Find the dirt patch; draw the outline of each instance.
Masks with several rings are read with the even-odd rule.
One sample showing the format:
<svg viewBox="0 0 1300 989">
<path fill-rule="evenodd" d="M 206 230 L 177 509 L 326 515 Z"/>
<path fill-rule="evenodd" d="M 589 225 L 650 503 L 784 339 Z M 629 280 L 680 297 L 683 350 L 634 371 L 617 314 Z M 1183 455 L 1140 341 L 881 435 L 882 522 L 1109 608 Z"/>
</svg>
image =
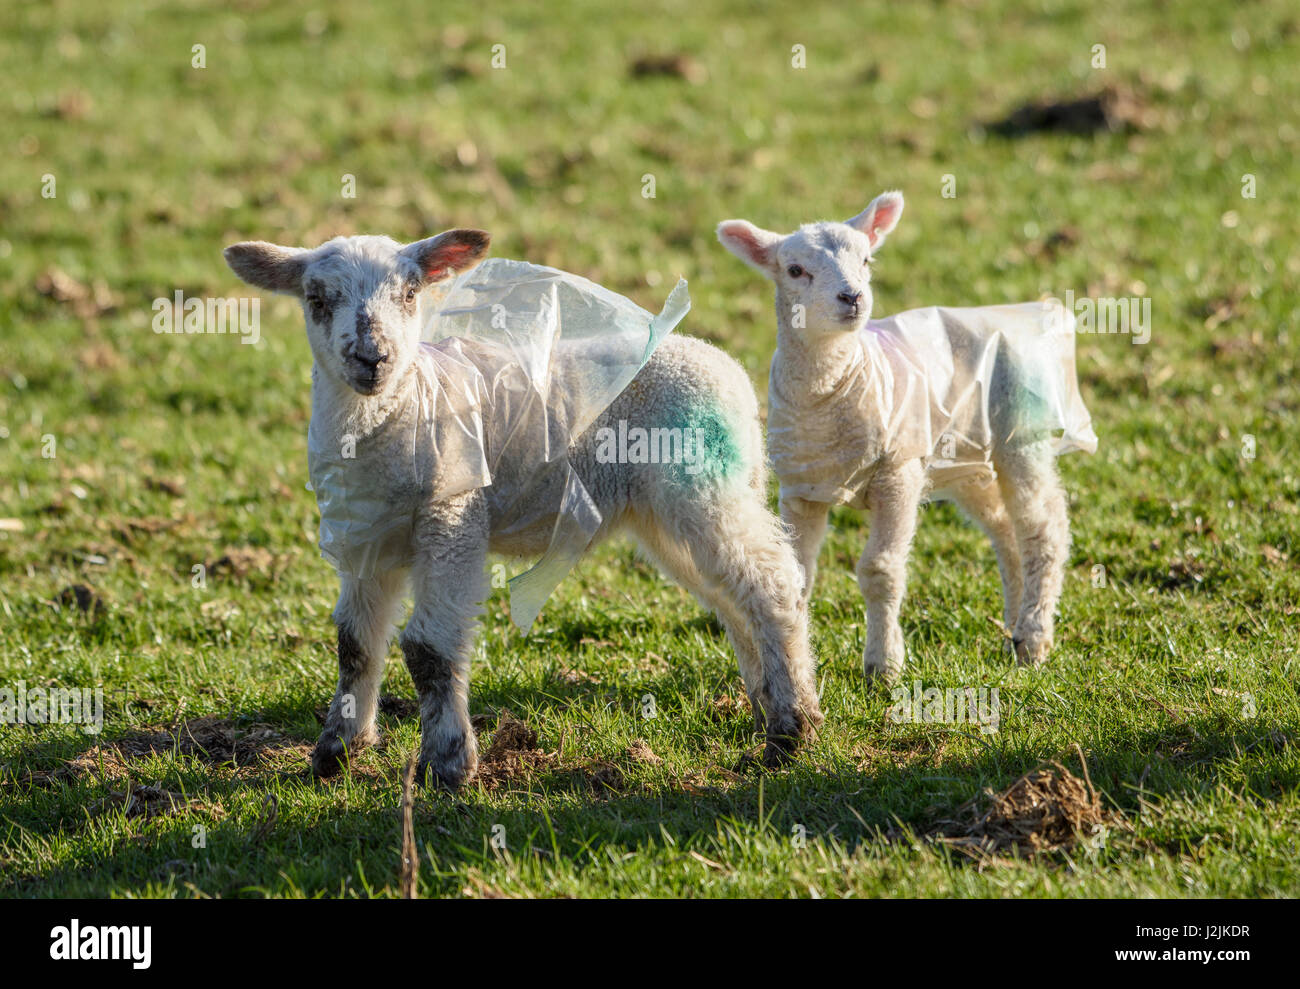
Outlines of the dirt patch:
<svg viewBox="0 0 1300 989">
<path fill-rule="evenodd" d="M 172 729 L 131 734 L 114 744 L 131 758 L 175 751 L 182 755 L 193 756 L 214 764 L 248 762 L 278 747 L 286 740 L 279 731 L 268 724 L 258 723 L 242 726 L 213 714 L 187 720 Z"/>
<path fill-rule="evenodd" d="M 658 77 L 676 78 L 681 79 L 693 85 L 699 85 L 707 80 L 708 72 L 702 64 L 687 54 L 649 54 L 638 57 L 630 63 L 629 70 L 631 77 L 639 79 Z"/>
<path fill-rule="evenodd" d="M 1158 124 L 1158 115 L 1144 96 L 1129 86 L 1109 85 L 1094 93 L 1085 96 L 1026 103 L 1014 110 L 1004 118 L 986 125 L 989 131 L 1004 137 L 1015 138 L 1043 132 L 1054 132 L 1089 135 L 1099 132 L 1134 133 L 1152 128 Z"/>
<path fill-rule="evenodd" d="M 526 722 L 516 718 L 504 708 L 498 717 L 497 726 L 490 743 L 480 759 L 477 782 L 487 788 L 524 782 L 541 772 L 567 774 L 573 785 L 588 787 L 595 795 L 626 792 L 627 786 L 624 769 L 613 761 L 598 759 L 578 764 L 562 764 L 560 758 L 561 741 L 555 751 L 549 752 L 542 748 L 538 732 Z M 661 761 L 643 740 L 638 739 L 623 754 L 627 760 L 657 765 Z"/>
<path fill-rule="evenodd" d="M 222 556 L 208 563 L 207 568 L 208 573 L 214 576 L 230 576 L 241 578 L 251 574 L 275 577 L 283 568 L 285 560 L 263 547 L 245 546 L 247 547 L 227 547 Z"/>
<path fill-rule="evenodd" d="M 664 760 L 653 751 L 645 740 L 638 738 L 633 740 L 626 751 L 626 757 L 633 762 L 652 765 L 660 765 Z"/>
<path fill-rule="evenodd" d="M 714 698 L 709 706 L 705 710 L 705 715 L 711 722 L 724 722 L 736 717 L 752 717 L 752 710 L 748 699 L 731 694 L 723 694 Z"/>
<path fill-rule="evenodd" d="M 1105 809 L 1088 776 L 1086 763 L 1080 755 L 1084 776 L 1080 780 L 1058 761 L 1026 774 L 1001 793 L 987 792 L 962 806 L 959 820 L 941 822 L 935 834 L 936 839 L 980 857 L 1011 851 L 1026 853 L 1031 856 L 1049 851 L 1069 850 L 1081 841 L 1094 840 L 1123 823 L 1119 815 Z"/>
<path fill-rule="evenodd" d="M 97 279 L 90 285 L 83 284 L 58 268 L 50 267 L 36 277 L 35 288 L 39 294 L 61 304 L 69 306 L 77 317 L 83 320 L 92 321 L 98 316 L 114 311 L 121 304 L 121 298 L 111 291 L 107 283 L 101 279 Z"/>
<path fill-rule="evenodd" d="M 147 489 L 164 493 L 174 498 L 182 498 L 185 493 L 185 477 L 165 477 L 151 476 L 145 478 L 145 484 Z"/>
<path fill-rule="evenodd" d="M 480 759 L 478 778 L 486 787 L 513 782 L 553 765 L 558 760 L 558 753 L 548 753 L 539 747 L 539 734 L 527 723 L 514 717 L 507 709 L 500 712 L 496 730 L 488 748 Z"/>
<path fill-rule="evenodd" d="M 75 584 L 65 588 L 54 598 L 54 602 L 60 609 L 69 608 L 74 608 L 81 613 L 96 617 L 102 615 L 105 609 L 105 604 L 102 598 L 89 586 L 82 584 Z"/>
<path fill-rule="evenodd" d="M 133 764 L 154 755 L 172 753 L 195 757 L 211 765 L 231 764 L 241 767 L 287 758 L 305 763 L 310 754 L 310 745 L 290 740 L 270 725 L 259 723 L 242 726 L 214 715 L 185 720 L 174 728 L 133 733 L 122 738 L 87 750 L 54 769 L 32 771 L 17 779 L 18 786 L 52 787 L 85 779 L 128 780 L 139 771 Z"/>
<path fill-rule="evenodd" d="M 581 773 L 587 783 L 596 794 L 617 793 L 624 791 L 626 783 L 622 770 L 616 764 L 603 760 L 598 760 L 582 768 Z"/>
<path fill-rule="evenodd" d="M 105 797 L 92 803 L 88 809 L 91 816 L 97 816 L 123 809 L 127 818 L 149 820 L 157 817 L 170 816 L 190 811 L 200 812 L 211 818 L 219 819 L 225 816 L 224 808 L 196 799 L 187 799 L 182 795 L 155 785 L 128 785 L 124 790 L 110 791 Z"/>
</svg>

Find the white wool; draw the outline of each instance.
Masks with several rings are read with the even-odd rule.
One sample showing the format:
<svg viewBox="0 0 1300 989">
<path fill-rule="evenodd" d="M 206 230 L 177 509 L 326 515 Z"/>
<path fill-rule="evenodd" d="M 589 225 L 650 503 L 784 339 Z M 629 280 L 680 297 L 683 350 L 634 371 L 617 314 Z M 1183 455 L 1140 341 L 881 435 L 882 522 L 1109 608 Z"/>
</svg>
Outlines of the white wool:
<svg viewBox="0 0 1300 989">
<path fill-rule="evenodd" d="M 406 246 L 384 237 L 338 238 L 311 250 L 249 241 L 226 249 L 230 266 L 249 283 L 300 298 L 313 355 L 311 447 L 323 455 L 313 466 L 324 519 L 344 518 L 341 540 L 323 539 L 323 551 L 350 556 L 352 542 L 366 547 L 339 573 L 337 688 L 311 759 L 316 775 L 333 775 L 356 749 L 376 741 L 377 700 L 389 646 L 407 591 L 415 600 L 400 641 L 422 709 L 419 776 L 455 788 L 474 774 L 478 754 L 468 706 L 471 661 L 487 588 L 488 552 L 543 561 L 512 583 L 512 602 L 540 602 L 589 545 L 620 531 L 635 536 L 643 551 L 719 616 L 734 650 L 755 715 L 767 727 L 767 762 L 780 764 L 822 723 L 797 561 L 780 522 L 766 507 L 766 473 L 756 397 L 746 371 L 714 346 L 655 327 L 646 312 L 571 275 L 545 291 L 514 285 L 493 302 L 495 277 L 456 283 L 475 287 L 470 304 L 445 305 L 435 317 L 455 338 L 422 342 L 421 332 L 449 279 L 478 265 L 490 241 L 485 231 L 457 229 Z M 699 426 L 711 439 L 701 472 L 674 462 L 605 458 L 598 437 L 627 424 L 643 428 Z M 605 338 L 618 321 L 605 308 L 611 297 L 636 330 L 617 348 Z M 456 321 L 463 312 L 490 313 L 488 338 Z M 567 291 L 580 282 L 585 303 L 575 315 Z M 532 335 L 556 313 L 569 325 Z"/>
<path fill-rule="evenodd" d="M 1067 503 L 1056 473 L 1055 456 L 1067 449 L 1095 450 L 1096 441 L 1075 382 L 1073 324 L 1060 308 L 1033 304 L 966 309 L 926 308 L 872 322 L 871 268 L 877 251 L 896 226 L 904 206 L 901 192 L 885 192 L 849 221 L 807 224 L 785 236 L 740 220 L 723 221 L 717 229 L 722 244 L 774 284 L 778 335 L 770 376 L 769 446 L 781 485 L 781 509 L 806 577 L 805 596 L 810 595 L 831 505 L 847 503 L 872 512 L 869 537 L 856 571 L 868 609 L 863 671 L 891 679 L 899 676 L 906 658 L 899 617 L 919 505 L 930 492 L 952 498 L 984 531 L 994 546 L 1004 590 L 1003 622 L 1021 663 L 1041 663 L 1050 649 L 1069 546 Z"/>
</svg>

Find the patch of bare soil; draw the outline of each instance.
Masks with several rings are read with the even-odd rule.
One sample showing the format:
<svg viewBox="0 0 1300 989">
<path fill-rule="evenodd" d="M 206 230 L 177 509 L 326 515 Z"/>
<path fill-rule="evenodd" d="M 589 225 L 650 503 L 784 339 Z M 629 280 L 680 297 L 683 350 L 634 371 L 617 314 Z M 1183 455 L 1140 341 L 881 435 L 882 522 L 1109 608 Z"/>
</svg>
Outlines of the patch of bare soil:
<svg viewBox="0 0 1300 989">
<path fill-rule="evenodd" d="M 127 818 L 148 820 L 158 817 L 174 815 L 193 810 L 217 819 L 225 816 L 224 808 L 198 799 L 187 799 L 182 795 L 155 785 L 139 785 L 128 782 L 124 790 L 112 790 L 103 798 L 92 803 L 87 810 L 93 817 L 123 809 Z"/>
<path fill-rule="evenodd" d="M 101 596 L 85 584 L 74 584 L 65 588 L 54 598 L 54 602 L 60 609 L 67 608 L 74 608 L 83 614 L 88 614 L 95 618 L 99 616 L 105 611 L 105 603 Z"/>
<path fill-rule="evenodd" d="M 1024 775 L 1003 792 L 995 794 L 988 790 L 961 807 L 961 819 L 940 822 L 935 838 L 980 858 L 1008 851 L 1017 851 L 1031 856 L 1050 851 L 1072 849 L 1078 842 L 1091 839 L 1125 824 L 1119 815 L 1104 808 L 1088 776 L 1086 763 L 1080 754 L 1084 776 L 1080 780 L 1058 761 Z"/>
<path fill-rule="evenodd" d="M 138 757 L 155 753 L 175 751 L 183 755 L 193 756 L 214 764 L 232 763 L 243 764 L 265 755 L 285 743 L 285 737 L 272 726 L 262 723 L 241 726 L 230 720 L 216 715 L 209 715 L 187 720 L 172 729 L 138 733 L 127 736 L 115 744 L 126 753 Z"/>
<path fill-rule="evenodd" d="M 514 717 L 508 710 L 503 709 L 499 715 L 497 727 L 490 744 L 480 759 L 477 779 L 487 787 L 514 782 L 528 777 L 537 771 L 554 765 L 558 759 L 558 753 L 548 753 L 539 747 L 539 734 L 527 723 Z"/>
<path fill-rule="evenodd" d="M 663 762 L 662 758 L 655 753 L 644 739 L 638 738 L 631 742 L 626 752 L 627 758 L 634 762 L 655 765 L 659 765 Z"/>
<path fill-rule="evenodd" d="M 723 722 L 735 717 L 752 717 L 752 711 L 748 698 L 731 694 L 723 694 L 713 698 L 711 705 L 705 711 L 705 715 L 710 721 Z"/>
<path fill-rule="evenodd" d="M 1080 97 L 1055 99 L 1025 103 L 1000 120 L 987 124 L 989 131 L 1004 137 L 1016 138 L 1039 132 L 1058 132 L 1087 135 L 1098 132 L 1133 133 L 1150 129 L 1158 124 L 1158 115 L 1145 97 L 1129 86 L 1109 85 L 1096 92 Z"/>
<path fill-rule="evenodd" d="M 634 78 L 664 77 L 681 79 L 693 85 L 699 85 L 707 80 L 708 74 L 704 65 L 689 55 L 680 53 L 670 54 L 648 54 L 635 58 L 630 64 L 629 69 L 630 75 Z"/>
<path fill-rule="evenodd" d="M 98 279 L 88 285 L 80 282 L 60 269 L 52 267 L 42 272 L 36 279 L 35 286 L 38 293 L 58 303 L 69 306 L 77 317 L 83 320 L 92 321 L 102 314 L 111 313 L 120 306 L 121 298 L 111 290 L 105 281 Z"/>
<path fill-rule="evenodd" d="M 626 781 L 622 770 L 614 763 L 603 760 L 597 760 L 581 768 L 580 772 L 586 782 L 596 794 L 619 793 L 624 791 L 626 787 Z"/>
<path fill-rule="evenodd" d="M 207 572 L 214 576 L 230 575 L 239 578 L 251 575 L 268 576 L 277 576 L 284 568 L 287 558 L 276 555 L 264 547 L 246 546 L 244 547 L 227 547 L 223 555 L 207 564 Z"/>
<path fill-rule="evenodd" d="M 272 726 L 260 723 L 242 726 L 214 714 L 187 720 L 172 728 L 133 733 L 121 739 L 88 749 L 55 769 L 32 771 L 16 780 L 19 786 L 53 787 L 87 778 L 114 781 L 131 779 L 136 770 L 133 764 L 154 755 L 173 752 L 198 758 L 212 765 L 232 764 L 239 768 L 289 757 L 305 763 L 310 753 L 310 746 L 289 740 Z"/>
<path fill-rule="evenodd" d="M 624 767 L 613 761 L 597 759 L 574 765 L 561 763 L 560 750 L 562 743 L 550 752 L 541 747 L 538 733 L 532 726 L 502 709 L 490 743 L 480 759 L 476 781 L 488 789 L 526 781 L 540 772 L 567 773 L 576 785 L 585 785 L 597 796 L 626 792 L 628 788 Z M 659 765 L 662 761 L 642 739 L 636 739 L 622 755 L 622 760 L 650 765 Z"/>
</svg>

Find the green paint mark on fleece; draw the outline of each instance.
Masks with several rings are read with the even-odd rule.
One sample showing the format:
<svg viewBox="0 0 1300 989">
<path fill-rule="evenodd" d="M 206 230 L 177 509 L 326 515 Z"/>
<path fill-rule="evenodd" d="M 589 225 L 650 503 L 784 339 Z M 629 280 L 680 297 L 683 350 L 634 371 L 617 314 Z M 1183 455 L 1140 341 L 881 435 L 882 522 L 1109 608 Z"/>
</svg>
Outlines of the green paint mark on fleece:
<svg viewBox="0 0 1300 989">
<path fill-rule="evenodd" d="M 672 417 L 674 424 L 680 428 L 684 443 L 683 456 L 669 461 L 669 476 L 677 483 L 692 484 L 702 480 L 713 482 L 725 481 L 747 472 L 747 465 L 732 425 L 724 411 L 712 403 L 701 403 L 681 410 Z"/>
<path fill-rule="evenodd" d="M 602 463 L 652 464 L 661 465 L 664 472 L 673 483 L 692 485 L 702 480 L 714 483 L 746 475 L 749 468 L 725 411 L 715 406 L 701 404 L 683 407 L 669 414 L 652 426 L 621 420 L 598 430 L 596 436 L 596 460 Z"/>
<path fill-rule="evenodd" d="M 1055 431 L 1059 431 L 1064 425 L 1059 419 L 1060 400 L 1052 370 L 1042 355 L 1036 353 L 1016 362 L 1014 378 L 1015 386 L 1011 392 L 1013 430 L 1022 442 L 1046 440 Z"/>
</svg>

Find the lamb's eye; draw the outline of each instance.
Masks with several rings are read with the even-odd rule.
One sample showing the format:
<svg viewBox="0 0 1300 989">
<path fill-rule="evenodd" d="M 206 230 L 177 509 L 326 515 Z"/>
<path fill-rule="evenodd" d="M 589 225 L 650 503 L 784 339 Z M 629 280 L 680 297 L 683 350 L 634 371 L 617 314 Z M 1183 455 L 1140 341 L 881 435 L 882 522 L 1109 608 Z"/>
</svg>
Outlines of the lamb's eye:
<svg viewBox="0 0 1300 989">
<path fill-rule="evenodd" d="M 799 278 L 804 274 L 804 270 L 799 264 L 793 264 L 788 267 L 787 272 L 791 278 Z"/>
<path fill-rule="evenodd" d="M 407 289 L 405 296 L 405 301 L 408 305 L 414 302 L 417 294 L 416 290 L 413 286 Z"/>
</svg>

